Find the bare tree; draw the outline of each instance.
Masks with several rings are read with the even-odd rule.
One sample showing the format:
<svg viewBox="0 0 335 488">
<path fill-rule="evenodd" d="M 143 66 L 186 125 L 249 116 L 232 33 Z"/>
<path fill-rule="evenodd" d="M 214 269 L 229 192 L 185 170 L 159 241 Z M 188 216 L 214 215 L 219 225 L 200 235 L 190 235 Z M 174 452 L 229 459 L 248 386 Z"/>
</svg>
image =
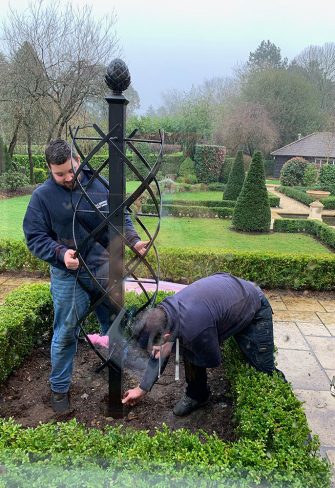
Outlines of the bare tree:
<svg viewBox="0 0 335 488">
<path fill-rule="evenodd" d="M 266 109 L 261 105 L 255 103 L 245 102 L 241 102 L 234 106 L 231 112 L 226 118 L 222 130 L 226 140 L 228 149 L 230 153 L 234 153 L 239 149 L 246 150 L 251 157 L 255 150 L 260 150 L 263 154 L 267 154 L 274 146 L 278 139 L 278 133 Z"/>
<path fill-rule="evenodd" d="M 333 114 L 335 106 L 335 43 L 327 43 L 322 46 L 310 46 L 303 50 L 299 55 L 295 57 L 292 63 L 292 68 L 298 68 L 302 69 L 304 73 L 310 81 L 316 88 L 320 95 L 321 105 L 321 109 Z"/>
<path fill-rule="evenodd" d="M 100 94 L 104 68 L 118 52 L 118 41 L 114 30 L 116 18 L 114 13 L 101 19 L 94 19 L 92 12 L 92 7 L 86 6 L 77 9 L 69 2 L 64 7 L 58 2 L 47 2 L 43 0 L 38 0 L 30 4 L 25 12 L 20 13 L 12 9 L 3 26 L 3 33 L 5 52 L 10 61 L 25 43 L 29 44 L 36 57 L 35 69 L 38 69 L 40 83 L 36 83 L 34 87 L 29 84 L 25 91 L 26 97 L 38 101 L 40 110 L 48 123 L 46 137 L 47 142 L 53 137 L 62 135 L 65 126 L 78 111 L 85 101 Z"/>
</svg>

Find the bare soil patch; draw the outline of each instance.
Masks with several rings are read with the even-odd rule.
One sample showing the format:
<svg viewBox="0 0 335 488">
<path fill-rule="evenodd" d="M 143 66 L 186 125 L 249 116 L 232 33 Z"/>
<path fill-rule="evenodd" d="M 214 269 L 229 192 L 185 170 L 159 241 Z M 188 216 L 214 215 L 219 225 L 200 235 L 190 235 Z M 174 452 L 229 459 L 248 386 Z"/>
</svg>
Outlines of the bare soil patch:
<svg viewBox="0 0 335 488">
<path fill-rule="evenodd" d="M 101 365 L 101 361 L 87 343 L 80 341 L 75 363 L 71 393 L 71 410 L 65 414 L 55 414 L 50 406 L 50 389 L 48 378 L 50 371 L 50 355 L 49 344 L 44 344 L 34 350 L 30 357 L 26 359 L 20 368 L 12 374 L 0 388 L 0 416 L 5 418 L 13 417 L 15 421 L 26 427 L 35 427 L 40 423 L 64 421 L 74 418 L 85 426 L 102 429 L 108 426 L 121 425 L 147 431 L 152 434 L 164 424 L 172 429 L 186 428 L 193 432 L 201 429 L 209 434 L 216 432 L 219 437 L 225 440 L 235 440 L 232 416 L 233 409 L 228 383 L 224 376 L 223 367 L 208 370 L 209 382 L 212 394 L 210 403 L 186 417 L 175 417 L 171 411 L 183 392 L 185 384 L 182 364 L 180 368 L 180 381 L 174 381 L 174 357 L 171 357 L 165 372 L 140 404 L 134 407 L 125 407 L 123 419 L 115 419 L 107 416 L 108 386 L 108 369 L 104 368 L 100 373 L 96 373 L 96 368 Z M 124 390 L 137 385 L 140 375 L 127 367 L 124 372 Z"/>
</svg>

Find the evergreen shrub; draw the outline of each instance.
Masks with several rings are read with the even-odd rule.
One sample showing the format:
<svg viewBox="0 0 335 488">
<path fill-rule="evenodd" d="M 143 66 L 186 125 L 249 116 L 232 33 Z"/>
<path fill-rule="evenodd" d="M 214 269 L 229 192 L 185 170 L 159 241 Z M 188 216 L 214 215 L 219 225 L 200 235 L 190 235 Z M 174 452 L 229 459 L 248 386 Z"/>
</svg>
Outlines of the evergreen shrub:
<svg viewBox="0 0 335 488">
<path fill-rule="evenodd" d="M 235 158 L 231 157 L 225 157 L 224 163 L 221 167 L 220 175 L 219 178 L 219 182 L 224 183 L 226 184 L 228 181 L 229 175 Z"/>
<path fill-rule="evenodd" d="M 257 486 L 304 488 L 329 488 L 331 475 L 330 463 L 319 457 L 318 450 L 320 444 L 317 437 L 311 435 L 301 402 L 296 398 L 289 383 L 284 383 L 276 372 L 272 377 L 256 370 L 245 362 L 233 338 L 223 343 L 223 360 L 227 378 L 231 385 L 235 408 L 235 417 L 238 440 L 230 443 L 223 442 L 215 434 L 207 434 L 202 431 L 193 433 L 186 429 L 171 431 L 164 425 L 152 435 L 145 431 L 137 431 L 121 426 L 111 427 L 103 431 L 93 428 L 87 428 L 75 421 L 41 424 L 34 428 L 24 428 L 12 419 L 0 419 L 0 446 L 1 486 L 58 486 L 95 488 L 99 486 L 109 486 L 111 481 L 116 486 L 144 488 L 150 486 L 170 487 L 173 478 L 173 486 L 193 487 L 198 486 L 238 486 L 242 488 Z M 3 378 L 4 365 L 7 375 L 18 366 L 23 357 L 29 353 L 41 331 L 50 330 L 49 316 L 52 312 L 50 291 L 47 285 L 30 285 L 17 290 L 6 298 L 4 307 L 0 308 L 0 378 Z M 6 364 L 8 354 L 15 362 Z M 15 359 L 14 352 L 18 345 L 26 351 L 17 350 Z M 163 292 L 158 298 L 158 303 L 166 296 Z M 24 334 L 25 341 L 14 340 Z"/>
<path fill-rule="evenodd" d="M 189 157 L 187 157 L 181 164 L 178 170 L 178 176 L 183 176 L 194 175 L 195 177 L 195 172 L 194 161 Z"/>
<path fill-rule="evenodd" d="M 245 177 L 244 164 L 243 155 L 243 151 L 238 151 L 231 169 L 228 180 L 225 190 L 224 198 L 230 200 L 237 200 L 238 197 L 242 189 Z"/>
<path fill-rule="evenodd" d="M 195 164 L 195 172 L 199 182 L 203 183 L 207 183 L 215 182 L 219 181 L 220 174 L 222 165 L 224 164 L 224 161 L 226 150 L 224 146 L 210 145 L 196 145 L 195 148 L 194 160 Z"/>
<path fill-rule="evenodd" d="M 319 174 L 317 169 L 315 165 L 310 163 L 306 166 L 304 173 L 303 180 L 303 186 L 304 186 L 308 187 L 314 184 L 318 181 Z"/>
<path fill-rule="evenodd" d="M 296 233 L 303 232 L 316 237 L 323 243 L 331 248 L 335 250 L 335 229 L 323 222 L 313 219 L 276 219 L 274 222 L 274 231 L 279 232 L 283 232 Z"/>
<path fill-rule="evenodd" d="M 22 173 L 17 171 L 10 170 L 10 171 L 4 173 L 0 175 L 0 189 L 11 191 L 19 190 L 17 189 L 21 188 L 25 188 L 30 186 L 30 182 L 28 177 Z"/>
<path fill-rule="evenodd" d="M 213 182 L 208 184 L 208 190 L 211 191 L 224 191 L 226 184 L 221 182 Z"/>
<path fill-rule="evenodd" d="M 320 171 L 319 178 L 319 182 L 321 186 L 321 189 L 325 191 L 329 191 L 333 194 L 335 195 L 335 165 L 326 164 L 321 166 Z"/>
<path fill-rule="evenodd" d="M 34 180 L 36 184 L 38 184 L 42 183 L 48 179 L 49 174 L 47 170 L 43 168 L 40 168 L 36 167 L 38 168 L 33 168 Z"/>
<path fill-rule="evenodd" d="M 202 277 L 218 272 L 225 271 L 249 279 L 262 285 L 267 288 L 283 288 L 321 290 L 335 290 L 335 257 L 331 254 L 314 256 L 289 253 L 283 254 L 259 251 L 247 252 L 223 249 L 186 248 L 188 249 L 160 247 L 159 252 L 161 273 L 160 278 L 164 280 L 182 283 L 190 283 Z M 0 272 L 9 271 L 23 271 L 31 273 L 37 273 L 41 276 L 49 277 L 49 268 L 48 264 L 32 256 L 24 242 L 13 240 L 0 240 Z M 335 230 L 323 223 L 325 231 L 317 233 L 320 240 L 326 239 L 325 244 L 331 246 L 331 238 L 327 233 Z M 150 252 L 147 257 L 149 263 L 154 267 L 156 263 L 154 254 Z M 138 273 L 139 276 L 148 277 L 148 272 L 146 268 L 141 268 Z M 286 219 L 277 219 L 274 225 L 276 231 L 278 224 Z"/>
<path fill-rule="evenodd" d="M 307 191 L 298 188 L 286 186 L 279 186 L 277 190 L 285 195 L 303 203 L 307 206 L 315 200 L 305 192 Z"/>
<path fill-rule="evenodd" d="M 178 205 L 174 203 L 170 205 L 166 204 L 162 204 L 162 216 L 185 217 L 212 218 L 231 218 L 234 212 L 233 208 L 223 207 L 225 206 L 217 207 L 203 206 L 195 205 L 191 205 L 187 206 L 183 204 L 182 205 Z M 156 214 L 156 207 L 152 204 L 145 204 L 141 206 L 144 213 L 149 213 Z"/>
<path fill-rule="evenodd" d="M 241 191 L 236 204 L 232 223 L 234 228 L 241 231 L 252 232 L 267 232 L 270 230 L 271 218 L 271 213 L 267 189 L 266 190 L 265 178 L 262 154 L 259 151 L 254 154 L 246 177 Z"/>
<path fill-rule="evenodd" d="M 304 179 L 304 174 L 306 169 L 310 163 L 305 159 L 301 157 L 293 157 L 287 161 L 283 166 L 280 173 L 280 179 L 281 185 L 286 186 L 292 186 L 303 185 Z"/>
</svg>

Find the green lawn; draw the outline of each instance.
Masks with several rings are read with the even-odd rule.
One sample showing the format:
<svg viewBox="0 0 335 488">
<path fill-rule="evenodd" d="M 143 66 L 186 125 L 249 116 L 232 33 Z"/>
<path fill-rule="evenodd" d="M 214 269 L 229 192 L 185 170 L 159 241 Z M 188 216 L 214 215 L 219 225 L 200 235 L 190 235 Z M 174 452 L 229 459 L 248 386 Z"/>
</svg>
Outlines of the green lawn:
<svg viewBox="0 0 335 488">
<path fill-rule="evenodd" d="M 257 234 L 248 234 L 240 233 L 230 230 L 231 222 L 227 220 L 209 219 L 163 217 L 157 243 L 159 247 L 188 247 L 192 246 L 208 248 L 220 248 L 251 251 L 258 250 L 284 253 L 289 252 L 315 254 L 320 253 L 325 254 L 330 252 L 326 247 L 307 235 L 283 233 Z M 30 195 L 0 200 L 0 238 L 6 238 L 23 239 L 22 224 L 23 218 L 30 196 Z M 145 222 L 152 231 L 156 223 L 156 218 L 146 218 Z M 217 194 L 221 192 L 199 192 L 197 197 L 202 199 L 209 194 Z M 172 196 L 188 198 L 194 193 L 180 193 Z M 141 233 L 142 238 L 146 237 Z"/>
<path fill-rule="evenodd" d="M 250 234 L 237 232 L 230 230 L 231 223 L 229 220 L 190 218 L 186 218 L 162 217 L 161 227 L 157 239 L 157 243 L 158 247 L 189 247 L 191 246 L 209 248 L 221 248 L 233 250 L 248 251 L 253 251 L 257 250 L 266 252 L 314 254 L 330 254 L 330 250 L 308 235 L 283 233 L 255 234 Z M 153 230 L 155 226 L 155 218 L 147 218 L 142 220 L 144 220 L 149 229 Z"/>
<path fill-rule="evenodd" d="M 28 203 L 30 199 L 30 195 L 25 195 L 27 196 L 16 197 L 8 199 L 4 199 L 0 200 L 0 238 L 4 238 L 23 239 L 23 235 L 22 226 L 23 219 Z"/>
<path fill-rule="evenodd" d="M 222 200 L 223 192 L 219 191 L 202 191 L 198 192 L 180 192 L 171 194 L 166 192 L 163 196 L 163 198 L 175 200 L 187 200 L 191 201 L 204 200 L 208 201 L 209 200 Z M 137 189 L 140 184 L 140 181 L 126 181 L 126 188 L 127 192 L 132 192 Z"/>
</svg>

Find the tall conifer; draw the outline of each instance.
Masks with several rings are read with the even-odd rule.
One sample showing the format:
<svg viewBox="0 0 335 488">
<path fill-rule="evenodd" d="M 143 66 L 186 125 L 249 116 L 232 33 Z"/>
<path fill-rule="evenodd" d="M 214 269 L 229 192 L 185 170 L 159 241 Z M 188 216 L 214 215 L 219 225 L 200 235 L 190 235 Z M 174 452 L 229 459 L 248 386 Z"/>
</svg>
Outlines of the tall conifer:
<svg viewBox="0 0 335 488">
<path fill-rule="evenodd" d="M 267 232 L 270 230 L 271 218 L 271 211 L 265 181 L 265 176 L 263 158 L 261 152 L 257 151 L 254 154 L 242 189 L 236 203 L 232 224 L 235 229 L 248 232 Z"/>
</svg>

